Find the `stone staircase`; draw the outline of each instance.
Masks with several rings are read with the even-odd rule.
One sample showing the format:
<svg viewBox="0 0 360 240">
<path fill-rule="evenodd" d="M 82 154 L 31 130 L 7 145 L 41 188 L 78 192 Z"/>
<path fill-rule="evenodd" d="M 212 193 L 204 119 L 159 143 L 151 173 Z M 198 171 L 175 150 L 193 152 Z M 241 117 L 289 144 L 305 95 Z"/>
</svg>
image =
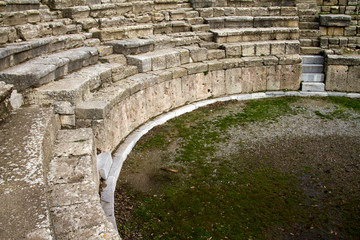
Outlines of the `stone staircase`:
<svg viewBox="0 0 360 240">
<path fill-rule="evenodd" d="M 324 92 L 325 90 L 325 85 L 324 64 L 324 57 L 316 55 L 303 55 L 302 58 L 302 74 L 301 78 L 302 84 L 302 91 L 311 92 Z"/>
<path fill-rule="evenodd" d="M 308 55 L 317 55 L 321 52 L 319 36 L 320 38 L 319 21 L 319 8 L 316 0 L 298 0 L 296 5 L 298 9 L 299 23 L 300 34 L 301 54 Z"/>
</svg>

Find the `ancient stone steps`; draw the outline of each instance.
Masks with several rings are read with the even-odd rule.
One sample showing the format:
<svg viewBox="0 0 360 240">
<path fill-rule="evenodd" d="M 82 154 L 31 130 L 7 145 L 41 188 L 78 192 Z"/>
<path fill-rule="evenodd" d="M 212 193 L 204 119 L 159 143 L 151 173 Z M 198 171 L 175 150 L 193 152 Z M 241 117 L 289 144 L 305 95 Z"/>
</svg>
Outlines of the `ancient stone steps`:
<svg viewBox="0 0 360 240">
<path fill-rule="evenodd" d="M 325 91 L 324 74 L 324 57 L 316 55 L 306 55 L 302 56 L 302 74 L 301 78 L 302 84 L 302 91 L 313 92 L 323 92 Z"/>
<path fill-rule="evenodd" d="M 99 53 L 97 48 L 89 47 L 81 47 L 53 54 L 40 56 L 32 59 L 28 61 L 6 69 L 0 72 L 0 79 L 8 83 L 13 84 L 15 89 L 22 90 L 32 87 L 40 86 L 60 78 L 65 75 L 86 66 L 93 64 L 97 62 Z"/>
<path fill-rule="evenodd" d="M 68 35 L 54 37 L 48 37 L 37 39 L 33 39 L 28 41 L 16 43 L 11 43 L 3 45 L 0 49 L 0 71 L 5 69 L 19 64 L 23 62 L 39 56 L 43 54 L 47 54 L 62 50 L 71 49 L 71 48 L 84 46 L 86 39 L 86 35 L 80 34 L 72 34 Z"/>
<path fill-rule="evenodd" d="M 209 24 L 211 29 L 222 28 L 250 28 L 255 27 L 253 28 L 276 27 L 298 27 L 298 16 L 225 16 L 222 17 L 205 18 L 205 22 Z"/>
<path fill-rule="evenodd" d="M 286 55 L 299 54 L 300 52 L 299 40 L 276 40 L 274 41 L 260 41 L 254 42 L 236 43 L 232 43 L 222 44 L 220 47 L 223 49 L 225 49 L 226 57 L 241 57 L 260 56 L 279 55 L 288 54 Z"/>
<path fill-rule="evenodd" d="M 224 43 L 247 42 L 257 41 L 278 40 L 298 40 L 299 36 L 299 30 L 296 26 L 295 28 L 232 28 L 214 29 L 210 30 L 214 35 L 215 42 L 220 43 Z"/>
<path fill-rule="evenodd" d="M 153 35 L 153 26 L 150 24 L 137 24 L 139 25 L 135 25 L 116 27 L 112 27 L 101 29 L 91 29 L 90 32 L 94 35 L 92 36 L 98 38 L 102 41 L 108 41 L 122 39 L 141 37 L 145 37 L 151 35 Z"/>
<path fill-rule="evenodd" d="M 53 239 L 54 237 L 50 215 L 50 207 L 48 201 L 48 197 L 46 177 L 48 173 L 47 171 L 52 154 L 51 150 L 54 143 L 58 126 L 55 116 L 50 108 L 40 108 L 35 106 L 21 108 L 0 123 L 0 159 L 1 163 L 0 189 L 1 193 L 0 198 L 0 220 L 2 224 L 2 230 L 0 233 L 0 239 Z"/>
<path fill-rule="evenodd" d="M 273 7 L 219 7 L 199 8 L 195 9 L 200 13 L 200 17 L 207 18 L 227 16 L 297 16 L 297 7 L 287 7 L 275 6 Z"/>
</svg>

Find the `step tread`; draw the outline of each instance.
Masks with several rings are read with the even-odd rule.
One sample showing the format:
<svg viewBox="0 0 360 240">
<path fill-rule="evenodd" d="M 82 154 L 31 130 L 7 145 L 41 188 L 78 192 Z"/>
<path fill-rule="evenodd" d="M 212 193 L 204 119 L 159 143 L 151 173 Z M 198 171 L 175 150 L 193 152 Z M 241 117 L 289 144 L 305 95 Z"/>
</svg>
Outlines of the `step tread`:
<svg viewBox="0 0 360 240">
<path fill-rule="evenodd" d="M 212 29 L 209 31 L 219 36 L 229 36 L 238 35 L 249 34 L 254 33 L 252 34 L 263 33 L 274 33 L 279 32 L 277 33 L 286 32 L 296 33 L 299 32 L 299 28 L 280 27 L 275 27 L 271 28 L 226 28 L 216 29 Z"/>
<path fill-rule="evenodd" d="M 318 82 L 322 83 L 324 82 L 325 74 L 323 73 L 302 73 L 301 77 L 301 81 L 306 82 Z"/>
<path fill-rule="evenodd" d="M 81 47 L 74 49 L 66 50 L 61 52 L 37 57 L 28 61 L 14 66 L 6 69 L 0 72 L 0 79 L 2 79 L 9 83 L 14 84 L 16 89 L 21 90 L 33 86 L 41 85 L 58 78 L 64 75 L 65 71 L 56 74 L 49 79 L 43 80 L 46 82 L 38 82 L 43 78 L 47 77 L 51 73 L 58 69 L 62 68 L 72 63 L 76 65 L 80 61 L 85 61 L 85 60 L 98 55 L 98 49 L 91 47 Z M 80 66 L 73 66 L 68 68 L 69 73 L 74 70 Z M 80 63 L 81 66 L 84 63 Z"/>
</svg>

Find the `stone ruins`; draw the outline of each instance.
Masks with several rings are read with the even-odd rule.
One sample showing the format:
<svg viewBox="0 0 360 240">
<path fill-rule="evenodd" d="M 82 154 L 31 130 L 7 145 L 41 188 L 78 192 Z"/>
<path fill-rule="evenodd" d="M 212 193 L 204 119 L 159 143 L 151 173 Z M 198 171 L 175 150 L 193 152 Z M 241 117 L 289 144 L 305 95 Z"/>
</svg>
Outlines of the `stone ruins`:
<svg viewBox="0 0 360 240">
<path fill-rule="evenodd" d="M 100 178 L 107 179 L 107 184 L 115 187 L 117 173 L 112 172 L 117 161 L 111 159 L 111 154 L 127 136 L 150 119 L 170 110 L 206 99 L 232 96 L 269 97 L 290 95 L 305 96 L 337 96 L 360 97 L 360 0 L 72 0 L 0 0 L 0 189 L 0 239 L 120 239 L 114 224 L 111 204 L 105 199 L 111 199 L 111 190 L 99 196 Z"/>
</svg>

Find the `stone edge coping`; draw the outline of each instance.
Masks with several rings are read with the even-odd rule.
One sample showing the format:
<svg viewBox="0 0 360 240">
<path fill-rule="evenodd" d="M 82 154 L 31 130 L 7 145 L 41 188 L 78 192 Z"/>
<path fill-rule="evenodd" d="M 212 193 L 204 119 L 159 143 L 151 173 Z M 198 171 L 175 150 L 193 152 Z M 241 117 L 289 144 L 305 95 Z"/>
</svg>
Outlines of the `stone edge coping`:
<svg viewBox="0 0 360 240">
<path fill-rule="evenodd" d="M 338 55 L 330 54 L 326 56 L 326 60 L 328 65 L 344 65 L 353 66 L 360 65 L 360 55 L 350 54 L 352 55 Z"/>
<path fill-rule="evenodd" d="M 166 113 L 162 114 L 154 119 L 147 122 L 136 129 L 126 137 L 113 154 L 113 162 L 106 183 L 106 188 L 101 193 L 101 203 L 107 218 L 114 226 L 117 226 L 114 211 L 114 194 L 116 189 L 116 185 L 123 163 L 139 139 L 156 126 L 163 124 L 171 119 L 205 106 L 218 102 L 223 102 L 233 100 L 243 101 L 247 100 L 256 99 L 282 97 L 288 96 L 311 97 L 328 97 L 333 96 L 355 98 L 360 98 L 360 93 L 329 92 L 315 92 L 293 91 L 269 91 L 267 92 L 262 92 L 247 94 L 239 94 L 228 96 L 212 99 L 204 100 L 186 105 L 178 108 Z"/>
</svg>

